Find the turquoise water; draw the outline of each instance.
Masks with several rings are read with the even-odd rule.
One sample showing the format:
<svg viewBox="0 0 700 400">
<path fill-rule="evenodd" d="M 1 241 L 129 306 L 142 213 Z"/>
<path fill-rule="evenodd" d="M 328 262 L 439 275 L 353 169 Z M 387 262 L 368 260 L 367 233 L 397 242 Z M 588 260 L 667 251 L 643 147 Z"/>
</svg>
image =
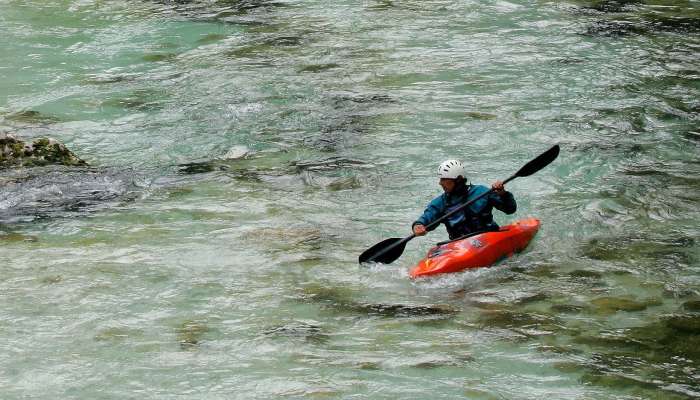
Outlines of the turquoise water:
<svg viewBox="0 0 700 400">
<path fill-rule="evenodd" d="M 54 136 L 91 164 L 90 168 L 47 168 L 0 171 L 0 398 L 226 398 L 344 398 L 597 399 L 698 398 L 700 297 L 698 234 L 700 186 L 698 99 L 699 8 L 697 2 L 587 2 L 307 1 L 0 1 L 0 129 L 23 138 Z M 447 238 L 442 229 L 409 243 L 402 257 L 392 265 L 358 266 L 357 255 L 381 239 L 410 235 L 410 224 L 440 191 L 433 170 L 446 157 L 467 162 L 472 182 L 485 183 L 505 178 L 556 142 L 563 148 L 558 160 L 532 177 L 517 179 L 508 186 L 519 202 L 517 217 L 537 216 L 543 227 L 527 251 L 492 268 L 418 281 L 409 281 L 407 272 L 435 242 Z"/>
</svg>

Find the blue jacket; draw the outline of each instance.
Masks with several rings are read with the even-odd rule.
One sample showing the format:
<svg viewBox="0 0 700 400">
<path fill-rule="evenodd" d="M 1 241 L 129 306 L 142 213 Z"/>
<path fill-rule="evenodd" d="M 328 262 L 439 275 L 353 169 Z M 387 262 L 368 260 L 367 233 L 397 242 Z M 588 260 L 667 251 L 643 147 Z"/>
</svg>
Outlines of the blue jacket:
<svg viewBox="0 0 700 400">
<path fill-rule="evenodd" d="M 492 209 L 495 208 L 507 214 L 515 213 L 517 206 L 513 195 L 506 191 L 502 196 L 495 193 L 490 193 L 461 211 L 456 213 L 442 222 L 446 227 L 451 240 L 474 232 L 499 230 L 498 226 L 493 220 Z M 434 199 L 429 203 L 421 217 L 416 220 L 413 225 L 419 224 L 427 226 L 458 206 L 467 202 L 489 190 L 486 186 L 478 185 L 468 185 L 460 191 L 450 194 L 444 193 Z M 436 229 L 437 225 L 428 229 L 430 230 Z"/>
</svg>

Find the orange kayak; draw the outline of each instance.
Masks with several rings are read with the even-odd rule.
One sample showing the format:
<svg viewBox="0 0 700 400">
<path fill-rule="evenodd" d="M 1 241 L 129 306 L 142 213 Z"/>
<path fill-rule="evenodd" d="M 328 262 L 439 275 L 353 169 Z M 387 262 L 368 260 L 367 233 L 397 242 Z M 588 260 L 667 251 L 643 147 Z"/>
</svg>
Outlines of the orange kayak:
<svg viewBox="0 0 700 400">
<path fill-rule="evenodd" d="M 437 274 L 456 272 L 472 268 L 486 267 L 525 249 L 540 227 L 540 220 L 533 218 L 527 218 L 506 226 L 500 227 L 500 231 L 488 232 L 465 238 L 456 240 L 431 248 L 425 258 L 418 263 L 408 274 L 413 278 Z"/>
</svg>

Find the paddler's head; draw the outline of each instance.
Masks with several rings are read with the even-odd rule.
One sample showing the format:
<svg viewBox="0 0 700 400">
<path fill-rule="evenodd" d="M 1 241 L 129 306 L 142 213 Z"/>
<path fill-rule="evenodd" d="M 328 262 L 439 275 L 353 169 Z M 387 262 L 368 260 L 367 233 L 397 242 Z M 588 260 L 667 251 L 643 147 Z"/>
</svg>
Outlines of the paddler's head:
<svg viewBox="0 0 700 400">
<path fill-rule="evenodd" d="M 466 184 L 466 174 L 464 165 L 461 161 L 455 160 L 445 160 L 438 168 L 439 183 L 445 192 L 449 194 L 462 189 Z"/>
</svg>

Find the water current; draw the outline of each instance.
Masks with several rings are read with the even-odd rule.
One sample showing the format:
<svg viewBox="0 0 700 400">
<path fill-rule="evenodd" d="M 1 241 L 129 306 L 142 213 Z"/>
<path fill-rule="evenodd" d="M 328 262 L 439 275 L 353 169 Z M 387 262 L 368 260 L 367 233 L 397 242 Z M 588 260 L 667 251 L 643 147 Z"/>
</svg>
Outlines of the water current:
<svg viewBox="0 0 700 400">
<path fill-rule="evenodd" d="M 614 1 L 300 1 L 0 0 L 0 131 L 25 139 L 48 136 L 58 139 L 91 165 L 87 167 L 10 168 L 0 171 L 0 399 L 252 399 L 289 398 L 338 399 L 687 399 L 700 397 L 700 151 L 700 3 L 696 0 Z M 444 158 L 464 159 L 474 184 L 503 179 L 555 143 L 561 146 L 560 158 L 537 174 L 508 184 L 519 205 L 515 216 L 495 215 L 500 224 L 530 215 L 542 220 L 542 228 L 527 251 L 490 268 L 413 281 L 407 272 L 434 243 L 446 239 L 444 228 L 410 242 L 401 258 L 390 265 L 358 266 L 357 256 L 379 240 L 410 235 L 410 224 L 440 190 L 434 170 Z"/>
</svg>

